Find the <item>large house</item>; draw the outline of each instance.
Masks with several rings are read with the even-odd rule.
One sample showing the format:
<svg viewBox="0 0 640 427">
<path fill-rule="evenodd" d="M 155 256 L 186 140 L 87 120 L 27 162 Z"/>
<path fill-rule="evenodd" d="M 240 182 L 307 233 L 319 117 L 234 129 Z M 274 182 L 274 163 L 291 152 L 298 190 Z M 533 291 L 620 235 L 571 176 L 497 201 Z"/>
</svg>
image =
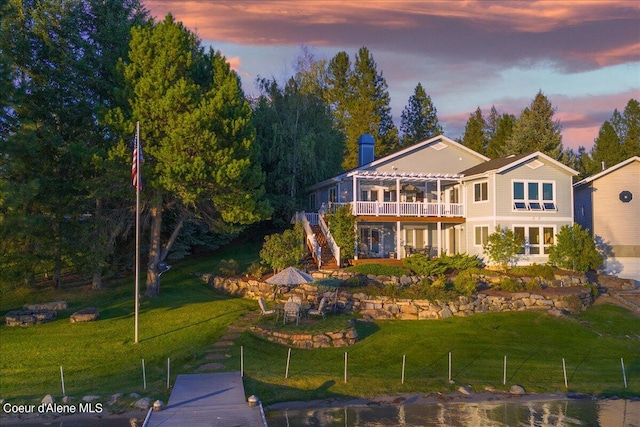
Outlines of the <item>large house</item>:
<svg viewBox="0 0 640 427">
<path fill-rule="evenodd" d="M 374 141 L 370 135 L 363 135 L 359 141 L 359 167 L 316 184 L 309 188 L 310 213 L 304 216 L 309 246 L 313 248 L 318 262 L 327 262 L 327 251 L 339 260 L 339 248 L 333 244 L 329 229 L 323 219 L 323 213 L 340 205 L 349 204 L 356 219 L 357 235 L 356 258 L 403 258 L 417 252 L 431 255 L 465 253 L 486 258 L 482 246 L 497 226 L 511 229 L 522 236 L 526 243 L 518 260 L 520 264 L 543 263 L 548 260 L 548 250 L 561 226 L 573 224 L 572 181 L 575 171 L 540 152 L 492 160 L 442 135 L 432 138 L 380 159 L 373 159 Z M 326 240 L 325 250 L 320 249 Z"/>
<path fill-rule="evenodd" d="M 605 273 L 625 278 L 640 280 L 640 157 L 635 156 L 609 168 L 604 168 L 601 172 L 576 183 L 574 187 L 575 221 L 580 224 L 582 228 L 590 230 L 601 252 L 605 253 L 605 261 L 604 266 Z"/>
</svg>

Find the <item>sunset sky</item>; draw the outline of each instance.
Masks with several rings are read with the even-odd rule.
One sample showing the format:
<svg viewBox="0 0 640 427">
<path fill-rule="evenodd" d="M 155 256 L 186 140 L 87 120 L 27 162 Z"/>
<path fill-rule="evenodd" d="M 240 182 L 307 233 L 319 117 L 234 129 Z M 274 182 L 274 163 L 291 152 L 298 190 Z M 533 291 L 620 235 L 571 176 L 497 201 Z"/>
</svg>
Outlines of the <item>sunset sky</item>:
<svg viewBox="0 0 640 427">
<path fill-rule="evenodd" d="M 610 118 L 614 109 L 623 110 L 630 98 L 640 99 L 640 0 L 547 0 L 543 1 L 435 0 L 407 1 L 259 0 L 207 0 L 197 1 L 143 0 L 146 7 L 158 21 L 169 13 L 198 35 L 204 44 L 222 52 L 242 78 L 243 88 L 248 95 L 256 95 L 255 77 L 274 77 L 280 81 L 292 74 L 294 61 L 304 45 L 319 59 L 329 59 L 342 50 L 353 60 L 360 46 L 368 47 L 388 84 L 394 121 L 399 126 L 401 112 L 419 81 L 431 97 L 446 135 L 452 138 L 460 138 L 470 114 L 479 106 L 486 117 L 493 104 L 500 113 L 520 114 L 540 89 L 556 108 L 555 118 L 561 121 L 564 146 L 576 149 L 579 145 L 590 149 L 602 123 Z"/>
</svg>

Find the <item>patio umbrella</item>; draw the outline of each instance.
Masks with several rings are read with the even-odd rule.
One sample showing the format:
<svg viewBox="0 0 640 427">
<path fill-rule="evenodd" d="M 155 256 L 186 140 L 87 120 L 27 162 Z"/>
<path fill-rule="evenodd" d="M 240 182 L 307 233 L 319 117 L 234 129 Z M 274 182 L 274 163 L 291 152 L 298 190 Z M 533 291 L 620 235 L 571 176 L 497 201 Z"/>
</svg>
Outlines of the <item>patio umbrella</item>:
<svg viewBox="0 0 640 427">
<path fill-rule="evenodd" d="M 271 277 L 266 280 L 267 283 L 275 285 L 286 286 L 298 285 L 314 281 L 314 278 L 310 275 L 294 267 L 288 267 Z"/>
</svg>

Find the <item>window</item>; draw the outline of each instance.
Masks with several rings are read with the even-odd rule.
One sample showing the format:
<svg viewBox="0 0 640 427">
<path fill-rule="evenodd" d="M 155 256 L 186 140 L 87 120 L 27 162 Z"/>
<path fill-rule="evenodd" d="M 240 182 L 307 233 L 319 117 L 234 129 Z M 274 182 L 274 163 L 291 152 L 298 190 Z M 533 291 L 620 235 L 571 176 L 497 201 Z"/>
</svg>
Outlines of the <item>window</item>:
<svg viewBox="0 0 640 427">
<path fill-rule="evenodd" d="M 317 208 L 316 207 L 316 194 L 314 193 L 310 193 L 309 196 L 309 208 L 311 212 L 315 212 Z"/>
<path fill-rule="evenodd" d="M 487 226 L 476 226 L 475 228 L 474 226 L 475 238 L 474 245 L 477 246 L 482 246 L 486 244 L 488 240 L 489 231 L 489 227 Z"/>
<path fill-rule="evenodd" d="M 525 255 L 532 255 L 549 254 L 549 248 L 554 245 L 554 239 L 555 233 L 554 227 L 546 226 L 519 226 L 514 228 L 514 233 L 520 236 L 525 243 L 519 253 Z"/>
<path fill-rule="evenodd" d="M 337 200 L 337 189 L 336 187 L 332 187 L 330 188 L 329 189 L 329 202 L 336 202 Z"/>
<path fill-rule="evenodd" d="M 482 183 L 478 183 L 474 184 L 474 201 L 476 202 L 487 201 L 488 199 L 488 183 L 486 182 L 480 182 Z"/>
<path fill-rule="evenodd" d="M 388 190 L 384 190 L 383 194 L 384 200 L 383 198 L 384 202 L 395 202 L 396 200 L 396 195 L 395 191 Z"/>
<path fill-rule="evenodd" d="M 545 182 L 529 181 L 525 182 L 519 181 L 513 181 L 513 209 L 519 211 L 531 210 L 529 211 L 557 210 L 555 200 L 554 183 L 550 182 Z"/>
</svg>

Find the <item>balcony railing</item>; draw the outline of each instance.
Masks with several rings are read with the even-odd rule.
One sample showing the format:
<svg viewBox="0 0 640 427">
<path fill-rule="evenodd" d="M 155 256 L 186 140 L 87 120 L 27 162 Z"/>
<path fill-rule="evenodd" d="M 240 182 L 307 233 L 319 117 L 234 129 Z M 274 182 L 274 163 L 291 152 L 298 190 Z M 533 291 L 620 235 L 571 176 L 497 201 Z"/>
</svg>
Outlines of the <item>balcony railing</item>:
<svg viewBox="0 0 640 427">
<path fill-rule="evenodd" d="M 379 216 L 421 217 L 465 217 L 465 212 L 464 205 L 459 203 L 443 203 L 421 202 L 390 202 L 368 201 L 357 201 L 354 203 L 332 203 L 331 208 L 341 205 L 346 205 L 351 204 L 354 215 Z"/>
</svg>

